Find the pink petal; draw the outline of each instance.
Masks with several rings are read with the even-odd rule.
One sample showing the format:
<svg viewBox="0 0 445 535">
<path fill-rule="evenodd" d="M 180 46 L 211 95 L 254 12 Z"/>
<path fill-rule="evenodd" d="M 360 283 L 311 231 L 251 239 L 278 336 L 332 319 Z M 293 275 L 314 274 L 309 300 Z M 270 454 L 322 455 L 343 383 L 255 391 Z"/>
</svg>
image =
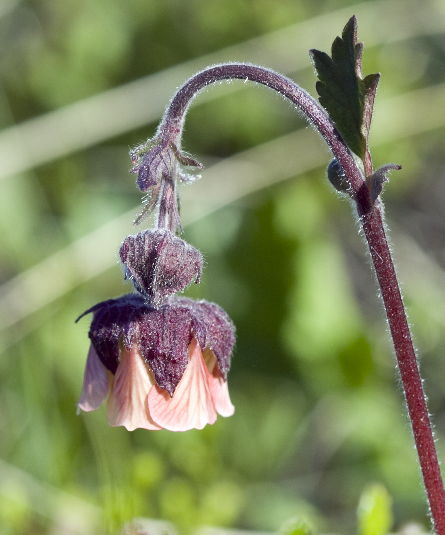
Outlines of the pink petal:
<svg viewBox="0 0 445 535">
<path fill-rule="evenodd" d="M 155 422 L 164 428 L 173 431 L 185 431 L 191 429 L 202 429 L 205 425 L 214 423 L 217 416 L 208 384 L 210 375 L 206 365 L 198 342 L 194 338 L 189 346 L 189 363 L 172 397 L 164 390 L 156 386 L 150 392 L 147 399 L 150 414 Z"/>
<path fill-rule="evenodd" d="M 108 403 L 108 420 L 111 426 L 124 426 L 127 430 L 131 431 L 137 428 L 143 428 L 153 430 L 161 429 L 151 419 L 146 407 L 146 401 L 147 395 L 152 388 L 153 384 L 143 360 L 135 347 L 128 350 L 124 348 L 120 354 L 120 361 L 114 379 Z"/>
<path fill-rule="evenodd" d="M 220 376 L 215 376 L 212 374 L 209 382 L 209 386 L 214 404 L 217 413 L 224 417 L 228 417 L 234 415 L 235 409 L 230 399 L 227 382 Z"/>
<path fill-rule="evenodd" d="M 92 344 L 91 343 L 88 355 L 84 376 L 82 393 L 78 403 L 78 414 L 81 410 L 87 412 L 95 410 L 99 407 L 107 395 L 111 378 L 111 374 L 101 362 Z"/>
<path fill-rule="evenodd" d="M 211 372 L 209 378 L 209 387 L 214 405 L 217 413 L 224 417 L 228 417 L 234 415 L 235 408 L 231 402 L 228 390 L 228 385 L 219 371 L 216 358 L 213 352 L 209 350 L 205 350 L 204 355 L 208 369 Z"/>
</svg>

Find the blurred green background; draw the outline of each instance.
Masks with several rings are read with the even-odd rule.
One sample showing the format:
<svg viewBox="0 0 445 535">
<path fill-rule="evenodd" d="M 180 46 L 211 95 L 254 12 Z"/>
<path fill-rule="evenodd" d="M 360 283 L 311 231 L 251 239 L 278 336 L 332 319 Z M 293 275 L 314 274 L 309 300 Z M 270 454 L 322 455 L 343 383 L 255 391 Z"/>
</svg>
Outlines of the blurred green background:
<svg viewBox="0 0 445 535">
<path fill-rule="evenodd" d="M 445 3 L 441 0 L 312 1 L 308 0 L 125 0 L 0 0 L 0 269 L 1 379 L 0 402 L 0 534 L 106 534 L 116 532 L 133 517 L 169 520 L 182 530 L 204 525 L 272 532 L 291 517 L 303 517 L 321 531 L 354 533 L 357 503 L 362 490 L 374 481 L 383 484 L 393 497 L 394 530 L 413 520 L 428 527 L 423 492 L 384 317 L 357 225 L 346 202 L 341 202 L 324 180 L 330 153 L 284 100 L 262 88 L 237 82 L 212 88 L 198 98 L 188 117 L 184 147 L 207 163 L 201 182 L 181 188 L 185 238 L 204 252 L 207 264 L 203 282 L 188 294 L 220 303 L 236 322 L 238 339 L 229 382 L 236 415 L 201 431 L 183 433 L 128 431 L 107 426 L 104 410 L 75 416 L 88 344 L 88 319 L 75 326 L 75 317 L 94 303 L 129 291 L 117 262 L 117 250 L 139 209 L 140 197 L 129 169 L 128 149 L 152 135 L 163 109 L 176 87 L 199 68 L 225 59 L 257 62 L 288 74 L 314 94 L 314 74 L 306 51 L 312 47 L 326 50 L 352 14 L 358 15 L 360 37 L 365 43 L 364 72 L 382 72 L 372 132 L 373 157 L 377 165 L 392 161 L 403 165 L 385 190 L 386 212 L 436 428 L 440 458 L 445 459 L 445 394 L 442 363 L 445 341 L 444 154 L 445 114 Z"/>
</svg>

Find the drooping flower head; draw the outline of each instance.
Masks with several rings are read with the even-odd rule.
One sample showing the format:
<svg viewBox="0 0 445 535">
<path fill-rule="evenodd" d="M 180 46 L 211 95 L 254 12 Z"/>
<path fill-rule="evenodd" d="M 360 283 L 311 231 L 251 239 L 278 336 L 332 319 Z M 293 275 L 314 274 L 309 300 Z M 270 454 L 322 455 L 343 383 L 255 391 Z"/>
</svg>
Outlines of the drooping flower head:
<svg viewBox="0 0 445 535">
<path fill-rule="evenodd" d="M 200 252 L 166 229 L 154 229 L 127 237 L 120 248 L 120 256 L 123 263 L 126 277 L 131 280 L 137 293 L 99 303 L 83 314 L 94 313 L 89 334 L 91 341 L 84 378 L 83 389 L 78 408 L 83 411 L 96 410 L 108 396 L 108 418 L 111 425 L 126 427 L 129 431 L 138 428 L 183 431 L 194 428 L 199 429 L 216 421 L 217 414 L 228 417 L 235 411 L 228 395 L 227 379 L 235 337 L 233 324 L 223 310 L 216 304 L 174 296 L 193 282 L 199 282 L 203 262 Z"/>
<path fill-rule="evenodd" d="M 215 304 L 183 298 L 174 297 L 157 309 L 147 304 L 141 295 L 129 294 L 120 298 L 100 303 L 85 313 L 93 312 L 93 319 L 89 333 L 91 344 L 84 380 L 83 390 L 78 409 L 85 411 L 96 410 L 108 395 L 108 421 L 113 426 L 123 425 L 129 430 L 140 428 L 179 431 L 195 428 L 200 429 L 215 422 L 217 413 L 228 417 L 235 411 L 228 395 L 227 379 L 234 339 L 233 325 L 223 310 Z"/>
</svg>

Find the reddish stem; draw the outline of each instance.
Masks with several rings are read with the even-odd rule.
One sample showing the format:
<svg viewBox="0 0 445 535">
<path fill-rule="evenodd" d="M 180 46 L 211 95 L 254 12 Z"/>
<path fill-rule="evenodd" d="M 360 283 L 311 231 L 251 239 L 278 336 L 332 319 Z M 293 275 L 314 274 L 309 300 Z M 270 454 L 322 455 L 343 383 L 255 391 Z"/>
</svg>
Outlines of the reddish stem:
<svg viewBox="0 0 445 535">
<path fill-rule="evenodd" d="M 270 69 L 246 63 L 229 63 L 209 67 L 197 73 L 184 83 L 171 100 L 158 129 L 158 134 L 165 144 L 171 143 L 180 148 L 184 120 L 189 106 L 198 93 L 211 84 L 225 80 L 239 79 L 252 81 L 265 86 L 279 93 L 289 100 L 319 132 L 333 152 L 351 183 L 352 194 L 360 189 L 364 182 L 364 178 L 357 166 L 348 148 L 326 112 L 312 96 L 290 79 Z"/>
<path fill-rule="evenodd" d="M 369 189 L 363 176 L 348 148 L 325 111 L 310 95 L 291 80 L 269 69 L 249 64 L 222 64 L 205 69 L 192 77 L 180 88 L 171 101 L 158 130 L 158 134 L 167 144 L 170 142 L 179 147 L 185 115 L 192 100 L 201 90 L 209 85 L 222 80 L 237 79 L 254 81 L 275 90 L 292 102 L 318 131 L 327 143 L 343 170 L 350 185 L 350 194 L 356 203 L 359 216 L 367 241 L 380 288 L 394 346 L 406 401 L 434 527 L 438 535 L 445 535 L 445 494 L 421 377 L 394 266 L 386 238 L 379 199 L 375 204 L 371 201 Z M 366 167 L 371 167 L 370 157 Z"/>
<path fill-rule="evenodd" d="M 361 216 L 362 227 L 367 241 L 380 288 L 395 350 L 399 370 L 401 377 L 406 401 L 427 495 L 431 514 L 436 532 L 440 535 L 445 534 L 445 493 L 435 446 L 434 439 L 421 377 L 403 302 L 385 233 L 380 207 L 376 204 L 373 209 Z"/>
</svg>

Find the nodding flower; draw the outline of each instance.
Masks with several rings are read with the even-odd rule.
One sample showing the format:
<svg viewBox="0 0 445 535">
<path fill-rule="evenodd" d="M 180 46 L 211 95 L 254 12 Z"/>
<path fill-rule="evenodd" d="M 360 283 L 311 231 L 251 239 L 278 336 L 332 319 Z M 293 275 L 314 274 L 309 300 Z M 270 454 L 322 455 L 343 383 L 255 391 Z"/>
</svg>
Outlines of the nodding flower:
<svg viewBox="0 0 445 535">
<path fill-rule="evenodd" d="M 138 292 L 99 303 L 83 314 L 94 313 L 89 333 L 91 343 L 84 376 L 83 390 L 78 405 L 79 412 L 96 410 L 108 397 L 108 419 L 111 426 L 123 426 L 130 430 L 141 428 L 153 430 L 166 429 L 173 431 L 200 429 L 215 422 L 218 414 L 227 417 L 235 412 L 228 393 L 227 379 L 235 337 L 233 324 L 224 311 L 216 304 L 167 294 L 181 290 L 201 275 L 202 259 L 199 252 L 168 231 L 152 230 L 126 239 L 121 248 L 121 257 L 124 263 L 126 276 L 132 280 Z"/>
</svg>

